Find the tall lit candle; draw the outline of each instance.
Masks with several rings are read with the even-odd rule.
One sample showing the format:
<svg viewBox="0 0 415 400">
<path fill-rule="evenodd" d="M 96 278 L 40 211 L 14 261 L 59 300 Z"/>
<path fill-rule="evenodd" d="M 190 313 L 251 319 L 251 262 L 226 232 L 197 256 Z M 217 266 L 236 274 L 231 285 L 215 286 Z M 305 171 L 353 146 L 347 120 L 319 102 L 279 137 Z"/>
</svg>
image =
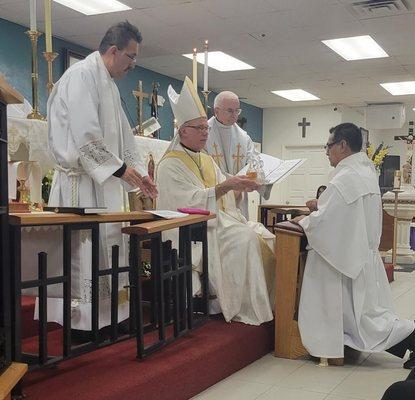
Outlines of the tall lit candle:
<svg viewBox="0 0 415 400">
<path fill-rule="evenodd" d="M 396 190 L 400 190 L 401 188 L 401 172 L 400 170 L 396 170 L 394 173 L 393 189 L 394 188 Z"/>
<path fill-rule="evenodd" d="M 36 11 L 36 0 L 30 0 L 30 29 L 31 31 L 35 31 L 37 30 Z"/>
<path fill-rule="evenodd" d="M 204 49 L 204 81 L 203 90 L 206 91 L 208 90 L 208 40 L 205 40 Z"/>
<path fill-rule="evenodd" d="M 193 84 L 196 91 L 197 91 L 197 50 L 195 47 L 193 50 Z"/>
<path fill-rule="evenodd" d="M 46 52 L 52 52 L 52 37 L 51 16 L 51 0 L 44 0 L 45 20 L 45 32 L 46 48 Z"/>
</svg>

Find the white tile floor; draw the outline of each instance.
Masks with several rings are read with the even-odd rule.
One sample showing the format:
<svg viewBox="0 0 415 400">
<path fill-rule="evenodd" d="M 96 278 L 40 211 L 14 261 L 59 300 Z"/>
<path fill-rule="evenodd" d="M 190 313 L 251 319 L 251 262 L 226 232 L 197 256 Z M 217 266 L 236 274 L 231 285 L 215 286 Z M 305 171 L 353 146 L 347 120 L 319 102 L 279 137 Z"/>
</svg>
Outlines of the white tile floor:
<svg viewBox="0 0 415 400">
<path fill-rule="evenodd" d="M 204 391 L 192 399 L 197 400 L 332 400 L 380 400 L 386 388 L 393 382 L 405 379 L 409 372 L 403 369 L 401 360 L 386 353 L 371 354 L 348 351 L 345 358 L 346 364 L 342 367 L 318 367 L 314 361 L 308 360 L 291 360 L 276 358 L 271 354 L 266 356 Z M 415 319 L 415 272 L 410 273 L 398 272 L 391 286 L 396 310 L 400 317 L 411 319 Z"/>
</svg>

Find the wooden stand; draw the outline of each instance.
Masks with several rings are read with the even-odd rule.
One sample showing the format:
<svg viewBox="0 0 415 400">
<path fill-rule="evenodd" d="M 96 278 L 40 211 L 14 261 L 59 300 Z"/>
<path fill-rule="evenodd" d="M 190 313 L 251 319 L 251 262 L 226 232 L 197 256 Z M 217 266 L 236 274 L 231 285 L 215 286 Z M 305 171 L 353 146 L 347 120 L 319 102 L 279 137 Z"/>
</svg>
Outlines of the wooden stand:
<svg viewBox="0 0 415 400">
<path fill-rule="evenodd" d="M 308 355 L 307 351 L 302 344 L 298 326 L 297 318 L 299 299 L 306 255 L 304 251 L 305 249 L 305 234 L 280 228 L 275 228 L 276 242 L 276 274 L 275 278 L 276 282 L 275 313 L 275 345 L 274 356 L 293 359 Z"/>
<path fill-rule="evenodd" d="M 276 239 L 276 274 L 275 278 L 276 282 L 275 313 L 275 345 L 274 356 L 279 357 L 293 359 L 309 355 L 302 343 L 298 325 L 298 310 L 301 292 L 301 288 L 307 254 L 306 247 L 307 243 L 306 238 L 300 227 L 299 227 L 287 221 L 281 223 L 277 223 L 275 231 Z M 321 358 L 319 366 L 336 365 L 340 366 L 343 365 L 343 358 L 329 359 Z"/>
<path fill-rule="evenodd" d="M 26 372 L 28 368 L 26 364 L 20 363 L 12 363 L 0 376 L 0 400 L 11 400 L 11 392 L 12 390 L 20 380 Z"/>
</svg>

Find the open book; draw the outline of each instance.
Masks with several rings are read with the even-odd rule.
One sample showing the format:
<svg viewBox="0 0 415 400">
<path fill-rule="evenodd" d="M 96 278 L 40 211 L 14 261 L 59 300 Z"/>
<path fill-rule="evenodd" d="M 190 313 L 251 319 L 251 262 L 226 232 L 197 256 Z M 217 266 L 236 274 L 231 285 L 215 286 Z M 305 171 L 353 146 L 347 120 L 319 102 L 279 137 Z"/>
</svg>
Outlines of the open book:
<svg viewBox="0 0 415 400">
<path fill-rule="evenodd" d="M 261 152 L 260 157 L 264 164 L 263 168 L 265 175 L 265 180 L 264 184 L 274 184 L 280 182 L 286 178 L 291 174 L 307 160 L 305 159 L 281 160 L 281 159 L 262 153 Z M 248 165 L 247 165 L 239 171 L 237 175 L 245 175 L 248 169 Z"/>
<path fill-rule="evenodd" d="M 189 215 L 188 213 L 183 213 L 178 211 L 164 210 L 146 210 L 144 211 L 153 214 L 162 218 L 169 219 L 185 217 Z"/>
</svg>

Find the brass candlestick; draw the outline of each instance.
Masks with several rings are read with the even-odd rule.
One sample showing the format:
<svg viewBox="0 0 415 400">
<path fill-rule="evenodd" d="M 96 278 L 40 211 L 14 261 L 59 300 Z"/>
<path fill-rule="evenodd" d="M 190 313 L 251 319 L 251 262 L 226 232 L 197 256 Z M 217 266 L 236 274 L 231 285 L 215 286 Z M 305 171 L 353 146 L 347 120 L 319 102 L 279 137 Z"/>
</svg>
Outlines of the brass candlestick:
<svg viewBox="0 0 415 400">
<path fill-rule="evenodd" d="M 208 97 L 211 91 L 207 90 L 203 90 L 202 92 L 203 96 L 203 104 L 206 114 L 207 116 L 208 114 L 208 107 L 209 109 L 208 102 Z"/>
<path fill-rule="evenodd" d="M 26 117 L 29 119 L 34 119 L 43 120 L 46 118 L 39 113 L 38 92 L 38 82 L 39 78 L 38 69 L 37 46 L 38 38 L 43 34 L 36 30 L 30 30 L 25 32 L 28 36 L 31 42 L 32 52 L 32 72 L 31 76 L 32 82 L 32 97 L 33 105 L 32 112 Z"/>
<path fill-rule="evenodd" d="M 57 58 L 58 54 L 59 53 L 51 52 L 43 52 L 43 55 L 47 62 L 47 74 L 48 78 L 47 85 L 48 94 L 50 94 L 52 90 L 54 85 L 53 76 L 53 61 Z"/>
</svg>

